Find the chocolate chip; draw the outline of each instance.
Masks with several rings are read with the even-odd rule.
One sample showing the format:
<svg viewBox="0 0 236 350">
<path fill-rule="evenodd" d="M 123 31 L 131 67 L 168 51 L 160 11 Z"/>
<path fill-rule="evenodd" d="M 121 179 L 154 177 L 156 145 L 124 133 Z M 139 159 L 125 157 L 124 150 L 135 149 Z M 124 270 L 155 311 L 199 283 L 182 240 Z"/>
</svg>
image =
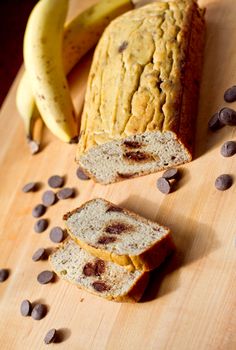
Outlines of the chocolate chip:
<svg viewBox="0 0 236 350">
<path fill-rule="evenodd" d="M 236 124 L 236 111 L 232 109 L 228 108 L 223 108 L 219 113 L 219 120 L 225 125 L 235 126 Z"/>
<path fill-rule="evenodd" d="M 58 192 L 57 195 L 58 199 L 62 200 L 70 198 L 74 196 L 75 192 L 73 188 L 64 188 Z"/>
<path fill-rule="evenodd" d="M 50 282 L 54 279 L 54 275 L 53 271 L 50 271 L 46 270 L 42 272 L 37 276 L 37 281 L 41 284 L 46 284 Z"/>
<path fill-rule="evenodd" d="M 79 167 L 76 172 L 77 177 L 82 180 L 89 180 L 90 178 L 87 174 L 86 175 L 81 167 Z"/>
<path fill-rule="evenodd" d="M 52 176 L 48 179 L 48 185 L 52 188 L 59 188 L 63 186 L 64 184 L 64 178 L 60 176 L 56 175 Z"/>
<path fill-rule="evenodd" d="M 36 304 L 33 308 L 31 314 L 32 318 L 35 320 L 41 320 L 46 314 L 47 310 L 45 305 L 41 304 Z"/>
<path fill-rule="evenodd" d="M 26 316 L 25 317 L 30 315 L 32 310 L 32 306 L 29 300 L 23 300 L 21 304 L 20 311 L 22 316 Z"/>
<path fill-rule="evenodd" d="M 95 275 L 95 271 L 94 266 L 92 263 L 88 263 L 84 266 L 83 270 L 83 274 L 86 276 L 91 276 Z"/>
<path fill-rule="evenodd" d="M 123 144 L 128 148 L 133 148 L 137 149 L 135 148 L 139 148 L 143 145 L 141 143 L 137 141 L 133 141 L 125 140 Z"/>
<path fill-rule="evenodd" d="M 36 217 L 37 218 L 42 216 L 46 211 L 46 207 L 42 204 L 37 204 L 39 205 L 36 205 L 32 211 L 33 218 L 34 217 Z"/>
<path fill-rule="evenodd" d="M 173 168 L 166 170 L 162 175 L 162 177 L 169 180 L 173 179 L 177 179 L 179 174 L 178 169 L 174 168 Z"/>
<path fill-rule="evenodd" d="M 38 183 L 36 182 L 32 182 L 28 183 L 25 185 L 24 186 L 22 189 L 22 190 L 24 193 L 33 192 L 37 190 L 38 188 Z"/>
<path fill-rule="evenodd" d="M 119 46 L 118 51 L 120 53 L 121 53 L 127 48 L 128 44 L 128 42 L 127 41 L 123 41 L 125 42 L 121 42 L 123 43 Z"/>
<path fill-rule="evenodd" d="M 63 241 L 64 237 L 64 232 L 61 228 L 57 226 L 57 227 L 52 228 L 50 232 L 49 236 L 52 242 L 57 243 L 59 243 Z"/>
<path fill-rule="evenodd" d="M 0 282 L 4 282 L 8 277 L 9 275 L 9 271 L 6 269 L 0 269 Z"/>
<path fill-rule="evenodd" d="M 43 260 L 45 258 L 46 254 L 46 250 L 44 248 L 40 248 L 33 254 L 32 259 L 32 260 L 36 262 L 36 261 Z"/>
<path fill-rule="evenodd" d="M 130 226 L 124 223 L 120 222 L 115 222 L 111 224 L 110 224 L 105 228 L 105 232 L 112 234 L 119 234 L 125 231 L 126 231 L 131 228 Z"/>
<path fill-rule="evenodd" d="M 208 127 L 211 131 L 215 131 L 221 129 L 224 125 L 219 119 L 219 114 L 218 112 L 214 114 L 211 118 L 208 123 Z"/>
<path fill-rule="evenodd" d="M 112 205 L 111 205 L 107 208 L 106 212 L 123 212 L 123 209 L 119 207 Z"/>
<path fill-rule="evenodd" d="M 39 220 L 35 222 L 34 229 L 36 233 L 41 233 L 47 229 L 48 225 L 48 220 L 46 219 L 39 219 Z"/>
<path fill-rule="evenodd" d="M 225 157 L 229 157 L 233 156 L 236 152 L 236 142 L 234 141 L 228 141 L 224 143 L 221 148 L 221 155 Z"/>
<path fill-rule="evenodd" d="M 43 192 L 42 200 L 43 204 L 47 207 L 51 206 L 52 205 L 56 202 L 56 196 L 54 192 L 50 190 Z"/>
<path fill-rule="evenodd" d="M 56 338 L 57 333 L 56 329 L 50 329 L 47 333 L 44 339 L 45 344 L 49 344 L 54 342 Z"/>
<path fill-rule="evenodd" d="M 225 101 L 228 102 L 232 102 L 236 101 L 236 86 L 233 86 L 231 87 L 225 91 L 224 96 Z"/>
<path fill-rule="evenodd" d="M 105 262 L 103 260 L 99 259 L 97 259 L 95 263 L 95 275 L 98 276 L 99 276 L 105 272 Z"/>
<path fill-rule="evenodd" d="M 97 291 L 100 292 L 108 291 L 110 288 L 111 287 L 107 286 L 105 282 L 101 281 L 96 281 L 92 283 L 93 288 Z"/>
<path fill-rule="evenodd" d="M 161 192 L 165 194 L 171 193 L 170 192 L 171 190 L 171 186 L 168 180 L 162 177 L 157 180 L 157 187 L 159 190 Z"/>
<path fill-rule="evenodd" d="M 218 177 L 217 178 L 215 181 L 215 186 L 218 190 L 223 191 L 225 191 L 226 190 L 232 186 L 233 180 L 231 176 L 227 174 L 223 174 Z"/>
<path fill-rule="evenodd" d="M 103 260 L 99 259 L 97 259 L 95 263 L 89 263 L 85 264 L 84 268 L 83 269 L 83 274 L 88 277 L 93 276 L 99 276 L 103 273 L 105 272 L 105 262 Z"/>
<path fill-rule="evenodd" d="M 114 237 L 105 236 L 103 236 L 99 238 L 98 243 L 101 244 L 108 244 L 116 241 L 117 238 L 113 236 Z"/>
<path fill-rule="evenodd" d="M 138 151 L 134 152 L 135 151 L 129 151 L 131 152 L 126 152 L 124 155 L 124 157 L 128 159 L 128 160 L 132 160 L 137 162 L 141 162 L 149 160 L 152 160 L 153 159 L 151 155 L 147 153 Z"/>
</svg>

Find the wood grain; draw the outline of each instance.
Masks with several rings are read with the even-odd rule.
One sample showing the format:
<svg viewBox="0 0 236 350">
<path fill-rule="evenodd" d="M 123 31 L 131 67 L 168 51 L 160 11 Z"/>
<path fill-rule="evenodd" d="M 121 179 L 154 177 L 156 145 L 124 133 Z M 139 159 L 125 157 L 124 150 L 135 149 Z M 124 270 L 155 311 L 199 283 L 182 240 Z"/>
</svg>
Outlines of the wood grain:
<svg viewBox="0 0 236 350">
<path fill-rule="evenodd" d="M 32 158 L 25 143 L 23 126 L 15 108 L 15 93 L 20 74 L 16 79 L 0 112 L 0 253 L 0 267 L 10 268 L 10 278 L 0 285 L 0 332 L 1 350 L 44 349 L 43 337 L 50 328 L 59 328 L 63 338 L 63 343 L 52 345 L 59 349 L 82 350 L 118 349 L 199 350 L 232 350 L 236 348 L 235 275 L 236 221 L 235 215 L 236 181 L 236 166 L 235 157 L 224 159 L 219 152 L 219 147 L 224 141 L 236 138 L 235 128 L 225 128 L 214 134 L 207 132 L 207 119 L 219 108 L 224 105 L 223 93 L 226 88 L 236 83 L 236 21 L 236 0 L 202 0 L 201 4 L 207 7 L 207 38 L 196 139 L 196 158 L 192 163 L 182 167 L 182 176 L 178 190 L 166 197 L 156 190 L 157 174 L 106 186 L 95 184 L 91 181 L 83 182 L 76 178 L 75 146 L 62 144 L 48 132 L 44 132 L 44 150 Z M 31 257 L 36 248 L 53 246 L 48 236 L 51 227 L 63 224 L 61 218 L 63 213 L 98 195 L 168 226 L 172 229 L 178 252 L 153 274 L 151 283 L 141 303 L 131 305 L 114 303 L 92 296 L 58 280 L 53 284 L 40 286 L 36 280 L 37 273 L 49 267 L 47 262 L 32 262 Z M 75 187 L 78 193 L 75 199 L 60 202 L 50 208 L 44 216 L 50 218 L 50 226 L 46 233 L 37 234 L 32 230 L 35 220 L 31 215 L 32 207 L 41 201 L 42 192 L 47 188 L 47 178 L 53 174 L 66 175 L 66 185 Z M 71 73 L 70 82 L 77 111 L 81 110 L 89 63 L 86 59 Z M 21 317 L 19 310 L 21 301 L 26 298 L 34 302 L 41 300 L 48 305 L 48 315 L 41 321 Z M 234 185 L 226 192 L 216 191 L 214 187 L 215 178 L 222 173 L 234 174 Z M 34 180 L 42 182 L 41 191 L 25 194 L 20 190 L 24 184 Z M 82 9 L 82 1 L 72 1 L 71 12 Z M 86 6 L 93 2 L 86 0 Z"/>
</svg>

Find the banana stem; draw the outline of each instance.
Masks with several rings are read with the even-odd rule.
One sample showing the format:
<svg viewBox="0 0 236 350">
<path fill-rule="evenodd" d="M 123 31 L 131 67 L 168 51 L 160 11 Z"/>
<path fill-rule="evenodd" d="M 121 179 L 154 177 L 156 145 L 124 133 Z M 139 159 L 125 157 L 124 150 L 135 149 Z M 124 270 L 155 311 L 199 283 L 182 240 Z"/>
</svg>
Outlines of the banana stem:
<svg viewBox="0 0 236 350">
<path fill-rule="evenodd" d="M 40 151 L 40 146 L 42 138 L 42 134 L 44 123 L 40 116 L 39 118 L 34 119 L 32 127 L 32 135 L 27 138 L 28 139 L 28 143 L 32 156 Z"/>
</svg>

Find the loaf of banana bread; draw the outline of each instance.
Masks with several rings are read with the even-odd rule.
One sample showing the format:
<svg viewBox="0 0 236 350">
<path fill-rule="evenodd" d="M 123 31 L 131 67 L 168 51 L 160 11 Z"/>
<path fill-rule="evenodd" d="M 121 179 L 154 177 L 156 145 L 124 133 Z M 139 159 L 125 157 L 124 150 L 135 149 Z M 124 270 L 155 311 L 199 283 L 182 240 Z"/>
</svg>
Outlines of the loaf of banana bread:
<svg viewBox="0 0 236 350">
<path fill-rule="evenodd" d="M 181 164 L 191 161 L 192 157 L 194 134 L 194 127 L 197 111 L 198 97 L 204 40 L 204 11 L 199 8 L 195 0 L 171 0 L 169 1 L 158 1 L 127 13 L 114 20 L 106 29 L 96 49 L 88 81 L 84 110 L 82 117 L 80 139 L 76 157 L 79 163 L 85 171 L 98 182 L 105 184 L 132 177 L 155 172 L 172 166 Z"/>
</svg>

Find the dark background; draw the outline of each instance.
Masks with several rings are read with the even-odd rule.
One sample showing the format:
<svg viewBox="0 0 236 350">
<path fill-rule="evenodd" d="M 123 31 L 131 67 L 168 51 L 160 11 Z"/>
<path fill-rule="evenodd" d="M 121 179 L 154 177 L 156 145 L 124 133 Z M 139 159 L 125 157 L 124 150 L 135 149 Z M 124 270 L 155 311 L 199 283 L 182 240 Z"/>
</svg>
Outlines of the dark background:
<svg viewBox="0 0 236 350">
<path fill-rule="evenodd" d="M 23 38 L 24 32 L 28 17 L 32 9 L 38 0 L 0 0 L 0 41 L 1 45 L 0 52 L 0 107 L 22 63 L 23 59 L 22 50 Z"/>
</svg>

